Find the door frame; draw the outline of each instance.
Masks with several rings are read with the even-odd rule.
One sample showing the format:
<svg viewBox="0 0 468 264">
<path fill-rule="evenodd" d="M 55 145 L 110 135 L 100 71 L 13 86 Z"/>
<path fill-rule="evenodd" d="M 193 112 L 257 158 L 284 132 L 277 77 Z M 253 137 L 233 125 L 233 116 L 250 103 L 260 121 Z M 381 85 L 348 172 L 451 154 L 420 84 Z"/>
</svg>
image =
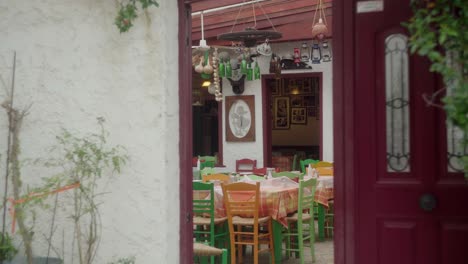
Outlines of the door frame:
<svg viewBox="0 0 468 264">
<path fill-rule="evenodd" d="M 270 120 L 271 120 L 270 102 L 271 96 L 271 92 L 267 89 L 266 80 L 275 78 L 275 74 L 263 74 L 261 79 L 262 109 L 262 116 L 264 117 L 262 121 L 263 133 L 263 153 L 264 167 L 272 166 L 272 128 Z M 318 115 L 319 115 L 320 128 L 319 135 L 319 158 L 321 161 L 323 154 L 323 87 L 323 72 L 300 72 L 298 73 L 294 73 L 282 74 L 280 78 L 303 78 L 318 77 L 320 78 L 319 87 L 319 98 L 320 106 Z"/>
<path fill-rule="evenodd" d="M 357 192 L 357 188 L 355 179 L 354 156 L 355 151 L 353 142 L 354 134 L 354 101 L 353 92 L 355 88 L 354 45 L 354 10 L 355 0 L 334 1 L 332 9 L 333 15 L 333 38 L 334 48 L 333 75 L 333 117 L 335 178 L 334 183 L 335 192 L 334 253 L 334 262 L 342 264 L 354 264 L 358 245 L 355 245 L 355 232 L 360 232 L 356 228 L 356 204 L 355 199 Z M 179 258 L 181 263 L 191 263 L 193 255 L 192 236 L 192 207 L 191 202 L 192 198 L 191 185 L 192 170 L 191 166 L 192 142 L 191 75 L 191 63 L 189 59 L 191 44 L 191 12 L 190 3 L 198 0 L 178 0 L 179 32 L 179 120 L 179 149 L 180 155 L 179 164 L 180 170 L 179 185 L 180 199 L 179 203 L 180 209 L 179 219 L 180 227 Z"/>
<path fill-rule="evenodd" d="M 334 202 L 335 208 L 334 229 L 334 263 L 352 264 L 356 263 L 356 252 L 359 246 L 355 244 L 355 233 L 361 231 L 356 228 L 357 218 L 356 197 L 358 188 L 356 178 L 357 174 L 355 170 L 354 121 L 354 103 L 355 77 L 355 31 L 354 10 L 355 0 L 345 0 L 341 1 L 334 1 L 332 6 L 333 20 L 332 24 L 334 57 L 333 66 L 333 109 L 334 169 Z"/>
</svg>

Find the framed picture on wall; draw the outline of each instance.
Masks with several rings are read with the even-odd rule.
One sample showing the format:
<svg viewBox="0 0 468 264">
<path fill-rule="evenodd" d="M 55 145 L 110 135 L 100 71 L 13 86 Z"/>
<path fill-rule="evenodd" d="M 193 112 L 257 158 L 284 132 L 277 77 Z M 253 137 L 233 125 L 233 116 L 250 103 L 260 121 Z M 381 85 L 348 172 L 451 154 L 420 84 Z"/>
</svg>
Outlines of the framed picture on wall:
<svg viewBox="0 0 468 264">
<path fill-rule="evenodd" d="M 295 108 L 291 108 L 291 124 L 307 124 L 307 112 L 305 107 L 299 107 Z"/>
<path fill-rule="evenodd" d="M 271 91 L 271 95 L 273 96 L 277 96 L 281 95 L 283 80 L 281 79 L 267 79 L 268 85 Z"/>
<path fill-rule="evenodd" d="M 316 115 L 316 107 L 307 107 L 307 116 L 310 117 L 315 117 Z"/>
<path fill-rule="evenodd" d="M 304 78 L 303 83 L 303 92 L 304 94 L 308 94 L 312 93 L 311 79 L 309 78 Z"/>
<path fill-rule="evenodd" d="M 289 129 L 290 127 L 290 114 L 289 116 L 290 110 L 290 101 L 289 97 L 275 97 L 274 99 L 273 112 L 273 129 Z"/>
<path fill-rule="evenodd" d="M 303 96 L 303 106 L 306 107 L 315 107 L 316 102 L 315 95 L 306 95 L 308 96 Z"/>
<path fill-rule="evenodd" d="M 302 107 L 304 106 L 303 97 L 299 95 L 291 95 L 291 107 Z"/>
<path fill-rule="evenodd" d="M 255 141 L 255 103 L 253 95 L 249 95 L 245 96 L 225 96 L 225 104 L 226 110 L 225 114 L 226 126 L 226 141 L 231 142 L 242 142 Z"/>
</svg>

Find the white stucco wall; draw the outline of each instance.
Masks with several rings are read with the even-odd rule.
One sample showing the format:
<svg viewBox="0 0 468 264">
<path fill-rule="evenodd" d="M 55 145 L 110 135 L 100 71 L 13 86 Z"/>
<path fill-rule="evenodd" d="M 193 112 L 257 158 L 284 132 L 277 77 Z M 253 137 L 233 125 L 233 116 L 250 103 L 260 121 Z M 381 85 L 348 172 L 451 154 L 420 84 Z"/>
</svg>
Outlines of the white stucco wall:
<svg viewBox="0 0 468 264">
<path fill-rule="evenodd" d="M 223 160 L 228 170 L 235 171 L 235 160 L 242 158 L 257 159 L 257 167 L 263 167 L 263 131 L 262 120 L 263 120 L 261 92 L 261 80 L 256 80 L 252 81 L 245 81 L 245 90 L 243 95 L 255 95 L 255 110 L 256 136 L 254 142 L 225 142 L 225 116 L 223 115 Z M 281 72 L 283 75 L 307 72 L 322 72 L 323 81 L 322 93 L 323 91 L 322 100 L 319 105 L 323 107 L 322 114 L 322 135 L 323 145 L 322 160 L 333 161 L 333 120 L 332 89 L 332 62 L 321 63 L 312 65 L 313 70 L 289 70 Z M 300 49 L 302 42 L 289 42 L 285 43 L 271 44 L 273 52 L 280 56 L 284 56 L 288 54 L 293 54 L 295 46 Z M 260 56 L 259 59 L 262 74 L 268 74 L 270 57 Z M 224 77 L 223 84 L 223 96 L 229 96 L 234 95 L 230 84 Z M 313 43 L 308 41 L 309 46 Z M 331 41 L 329 41 L 330 46 L 332 49 Z M 227 109 L 223 109 L 224 114 Z"/>
<path fill-rule="evenodd" d="M 45 0 L 41 1 L 19 0 L 0 0 L 0 104 L 4 100 L 11 81 L 12 59 L 13 50 L 17 51 L 15 106 L 20 109 L 31 104 L 30 114 L 26 118 L 21 132 L 22 160 L 48 157 L 47 149 L 55 143 L 55 136 L 63 127 L 78 135 L 97 131 L 96 117 L 101 116 L 106 119 L 106 128 L 110 133 L 109 142 L 114 145 L 119 144 L 127 148 L 130 161 L 119 176 L 100 182 L 103 189 L 111 193 L 104 195 L 101 211 L 103 231 L 99 250 L 95 263 L 107 263 L 116 257 L 136 256 L 137 263 L 179 263 L 179 241 L 178 142 L 179 138 L 178 117 L 178 26 L 177 1 L 160 1 L 160 8 L 151 8 L 147 16 L 140 16 L 131 32 L 120 34 L 113 23 L 118 9 L 118 1 L 98 0 Z M 0 108 L 0 179 L 2 199 L 8 122 L 4 109 Z M 29 169 L 25 165 L 23 173 L 24 183 L 33 185 L 38 182 L 39 177 L 49 175 L 47 169 Z M 35 243 L 35 254 L 44 255 L 44 247 L 38 239 Z M 71 263 L 70 256 L 65 256 L 65 263 Z"/>
</svg>

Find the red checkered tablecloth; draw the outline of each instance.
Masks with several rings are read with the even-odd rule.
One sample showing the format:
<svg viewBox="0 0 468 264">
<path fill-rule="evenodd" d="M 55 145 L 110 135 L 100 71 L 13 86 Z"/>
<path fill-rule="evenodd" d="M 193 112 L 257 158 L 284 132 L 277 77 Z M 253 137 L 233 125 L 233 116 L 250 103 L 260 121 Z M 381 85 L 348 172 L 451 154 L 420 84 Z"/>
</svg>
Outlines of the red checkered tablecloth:
<svg viewBox="0 0 468 264">
<path fill-rule="evenodd" d="M 323 205 L 328 208 L 328 206 L 329 200 L 334 198 L 334 193 L 333 188 L 318 188 L 317 190 L 316 188 L 315 199 L 314 197 L 315 202 L 319 203 Z"/>
</svg>

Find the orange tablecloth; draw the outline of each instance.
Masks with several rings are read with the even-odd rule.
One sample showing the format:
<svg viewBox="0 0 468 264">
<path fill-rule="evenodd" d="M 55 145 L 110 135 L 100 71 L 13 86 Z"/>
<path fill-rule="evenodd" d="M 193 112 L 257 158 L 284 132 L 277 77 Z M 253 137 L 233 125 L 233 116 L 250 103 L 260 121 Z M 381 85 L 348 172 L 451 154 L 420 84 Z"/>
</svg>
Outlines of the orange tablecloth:
<svg viewBox="0 0 468 264">
<path fill-rule="evenodd" d="M 314 199 L 315 201 L 316 202 L 321 204 L 328 208 L 328 202 L 331 198 L 332 200 L 334 196 L 333 188 L 317 188 L 316 191 Z"/>
</svg>

